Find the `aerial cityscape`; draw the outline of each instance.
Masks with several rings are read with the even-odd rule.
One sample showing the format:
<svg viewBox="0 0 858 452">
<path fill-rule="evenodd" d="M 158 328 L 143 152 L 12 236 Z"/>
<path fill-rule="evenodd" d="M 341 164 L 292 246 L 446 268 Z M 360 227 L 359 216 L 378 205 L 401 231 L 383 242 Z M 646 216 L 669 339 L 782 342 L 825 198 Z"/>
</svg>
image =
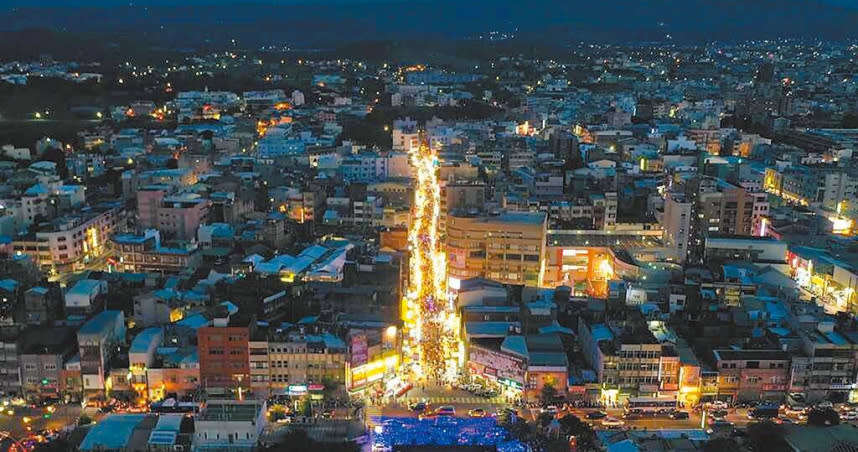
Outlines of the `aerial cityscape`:
<svg viewBox="0 0 858 452">
<path fill-rule="evenodd" d="M 49 451 L 367 451 L 858 451 L 858 145 L 858 6 L 847 2 L 748 2 L 744 5 L 666 0 L 624 9 L 610 0 L 585 13 L 584 2 L 547 0 L 539 9 L 511 3 L 338 0 L 247 3 L 222 0 L 117 5 L 99 0 L 0 4 L 0 452 Z"/>
</svg>

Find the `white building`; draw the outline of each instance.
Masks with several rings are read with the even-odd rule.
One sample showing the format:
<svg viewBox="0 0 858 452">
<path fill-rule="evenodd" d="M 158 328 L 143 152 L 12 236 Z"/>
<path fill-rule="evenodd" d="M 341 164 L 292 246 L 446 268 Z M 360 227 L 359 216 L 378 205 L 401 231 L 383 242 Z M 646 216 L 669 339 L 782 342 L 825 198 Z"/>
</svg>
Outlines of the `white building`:
<svg viewBox="0 0 858 452">
<path fill-rule="evenodd" d="M 79 281 L 67 291 L 64 297 L 65 305 L 66 310 L 79 311 L 90 311 L 93 307 L 96 298 L 100 295 L 107 294 L 107 282 L 103 280 L 96 280 L 87 279 Z"/>
<path fill-rule="evenodd" d="M 305 104 L 305 97 L 303 93 L 299 90 L 294 90 L 291 95 L 292 105 L 295 106 L 300 106 Z"/>
<path fill-rule="evenodd" d="M 235 400 L 210 400 L 195 420 L 194 446 L 193 451 L 249 451 L 254 450 L 266 423 L 266 409 L 264 401 L 254 400 L 239 401 Z"/>
</svg>

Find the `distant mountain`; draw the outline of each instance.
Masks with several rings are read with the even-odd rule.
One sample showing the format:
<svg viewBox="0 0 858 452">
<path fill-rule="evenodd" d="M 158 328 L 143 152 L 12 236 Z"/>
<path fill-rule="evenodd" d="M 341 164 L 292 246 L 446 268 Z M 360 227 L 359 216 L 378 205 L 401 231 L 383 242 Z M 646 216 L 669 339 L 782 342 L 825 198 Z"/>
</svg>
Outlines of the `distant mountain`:
<svg viewBox="0 0 858 452">
<path fill-rule="evenodd" d="M 858 3 L 853 0 L 548 0 L 539 1 L 501 0 L 378 1 L 370 0 L 293 0 L 239 4 L 231 0 L 159 0 L 135 1 L 60 0 L 38 1 L 10 0 L 21 4 L 14 9 L 0 10 L 0 29 L 46 28 L 74 32 L 139 34 L 141 39 L 184 43 L 190 47 L 204 43 L 224 43 L 235 38 L 247 47 L 268 44 L 327 45 L 349 41 L 411 39 L 462 39 L 493 31 L 513 33 L 520 39 L 536 42 L 558 44 L 579 41 L 665 41 L 669 34 L 675 42 L 720 40 L 725 41 L 785 37 L 831 39 L 849 39 L 858 36 L 858 9 L 844 7 Z"/>
</svg>

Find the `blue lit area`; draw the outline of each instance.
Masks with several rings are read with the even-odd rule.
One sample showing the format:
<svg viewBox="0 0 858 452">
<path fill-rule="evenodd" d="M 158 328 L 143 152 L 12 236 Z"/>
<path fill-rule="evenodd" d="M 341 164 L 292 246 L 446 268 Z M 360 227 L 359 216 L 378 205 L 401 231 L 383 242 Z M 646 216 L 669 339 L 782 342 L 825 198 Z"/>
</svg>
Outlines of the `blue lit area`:
<svg viewBox="0 0 858 452">
<path fill-rule="evenodd" d="M 410 445 L 431 445 L 440 446 L 451 445 L 462 446 L 466 445 L 485 446 L 495 446 L 499 452 L 523 452 L 528 450 L 527 446 L 513 438 L 507 430 L 498 426 L 494 418 L 481 418 L 477 419 L 446 417 L 440 417 L 435 419 L 395 418 L 382 418 L 376 422 L 376 427 L 372 430 L 371 435 L 373 450 L 392 450 L 393 446 Z"/>
</svg>

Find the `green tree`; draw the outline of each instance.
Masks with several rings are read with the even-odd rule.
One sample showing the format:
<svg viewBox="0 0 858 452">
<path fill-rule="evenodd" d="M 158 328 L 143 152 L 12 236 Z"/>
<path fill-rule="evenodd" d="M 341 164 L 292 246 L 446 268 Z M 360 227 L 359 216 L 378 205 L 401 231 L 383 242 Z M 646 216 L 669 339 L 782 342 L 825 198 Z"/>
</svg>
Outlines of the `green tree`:
<svg viewBox="0 0 858 452">
<path fill-rule="evenodd" d="M 784 439 L 784 434 L 781 428 L 771 422 L 751 423 L 747 428 L 747 445 L 751 450 L 756 451 L 777 452 L 791 450 Z"/>
<path fill-rule="evenodd" d="M 840 423 L 840 419 L 838 413 L 832 409 L 813 409 L 808 412 L 807 423 L 809 425 L 821 427 L 838 425 Z"/>
<path fill-rule="evenodd" d="M 551 384 L 547 383 L 541 388 L 540 399 L 543 404 L 548 404 L 553 403 L 557 395 L 557 389 Z"/>
<path fill-rule="evenodd" d="M 567 438 L 573 435 L 577 440 L 578 448 L 582 450 L 594 449 L 596 445 L 596 436 L 591 426 L 576 416 L 568 414 L 560 418 L 561 433 Z"/>
<path fill-rule="evenodd" d="M 733 452 L 739 449 L 739 445 L 735 440 L 731 438 L 722 437 L 718 437 L 710 440 L 704 445 L 703 452 Z"/>
</svg>

